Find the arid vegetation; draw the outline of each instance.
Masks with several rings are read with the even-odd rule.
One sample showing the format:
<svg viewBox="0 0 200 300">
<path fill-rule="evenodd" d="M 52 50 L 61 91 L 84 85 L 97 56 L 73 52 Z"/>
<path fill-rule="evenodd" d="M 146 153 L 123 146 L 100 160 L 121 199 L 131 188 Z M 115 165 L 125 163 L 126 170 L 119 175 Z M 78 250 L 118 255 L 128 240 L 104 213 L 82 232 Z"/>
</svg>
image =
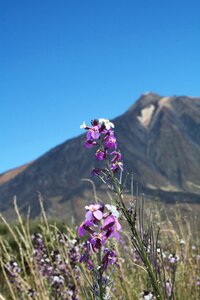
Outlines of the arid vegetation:
<svg viewBox="0 0 200 300">
<path fill-rule="evenodd" d="M 40 299 L 94 299 L 89 286 L 93 281 L 91 272 L 85 262 L 80 263 L 80 259 L 84 252 L 85 239 L 80 239 L 75 225 L 69 228 L 63 223 L 47 220 L 43 210 L 40 218 L 34 221 L 22 220 L 19 214 L 17 223 L 10 225 L 2 219 L 0 230 L 1 238 L 0 242 L 1 272 L 0 299 Z M 156 231 L 160 227 L 159 245 L 157 249 L 157 259 L 160 259 L 162 249 L 163 264 L 165 269 L 166 285 L 168 293 L 166 299 L 199 299 L 200 293 L 199 267 L 200 261 L 198 230 L 194 211 L 185 213 L 178 206 L 174 205 L 174 214 L 171 218 L 166 216 L 164 206 L 159 203 L 155 203 L 150 207 L 148 202 L 145 211 L 145 215 L 151 213 L 152 223 Z M 128 230 L 124 228 L 124 221 L 121 221 L 123 230 L 119 242 L 113 240 L 108 244 L 116 253 L 116 262 L 106 270 L 105 277 L 108 281 L 108 290 L 110 299 L 152 299 L 142 296 L 143 291 L 151 292 L 152 290 L 148 275 L 139 256 L 132 246 Z M 173 282 L 173 298 L 170 296 L 172 280 Z M 147 217 L 144 226 L 148 227 Z"/>
</svg>

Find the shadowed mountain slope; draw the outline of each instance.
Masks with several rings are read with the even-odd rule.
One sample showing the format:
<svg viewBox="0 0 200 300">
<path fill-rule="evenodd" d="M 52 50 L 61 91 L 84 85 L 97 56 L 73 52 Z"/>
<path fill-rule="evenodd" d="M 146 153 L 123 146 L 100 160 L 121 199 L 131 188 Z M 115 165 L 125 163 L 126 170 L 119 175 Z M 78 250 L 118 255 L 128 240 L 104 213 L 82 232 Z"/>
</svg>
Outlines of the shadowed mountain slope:
<svg viewBox="0 0 200 300">
<path fill-rule="evenodd" d="M 125 170 L 134 173 L 134 179 L 140 183 L 140 190 L 150 195 L 157 194 L 162 200 L 170 202 L 178 201 L 200 202 L 200 98 L 185 97 L 163 97 L 153 93 L 148 93 L 141 96 L 139 100 L 132 105 L 127 112 L 113 120 L 118 143 L 124 159 Z M 81 178 L 90 178 L 91 169 L 98 164 L 91 150 L 84 149 L 84 135 L 80 135 L 54 148 L 36 160 L 15 172 L 11 171 L 0 175 L 0 211 L 8 211 L 12 205 L 14 195 L 17 196 L 19 207 L 25 211 L 30 204 L 34 216 L 39 212 L 37 197 L 38 190 L 45 200 L 46 209 L 50 211 L 54 201 L 61 209 L 57 211 L 62 215 L 62 206 L 66 203 L 70 204 L 70 209 L 73 210 L 73 204 L 78 205 L 77 199 L 82 200 L 85 196 L 85 192 L 88 185 L 82 182 Z"/>
</svg>

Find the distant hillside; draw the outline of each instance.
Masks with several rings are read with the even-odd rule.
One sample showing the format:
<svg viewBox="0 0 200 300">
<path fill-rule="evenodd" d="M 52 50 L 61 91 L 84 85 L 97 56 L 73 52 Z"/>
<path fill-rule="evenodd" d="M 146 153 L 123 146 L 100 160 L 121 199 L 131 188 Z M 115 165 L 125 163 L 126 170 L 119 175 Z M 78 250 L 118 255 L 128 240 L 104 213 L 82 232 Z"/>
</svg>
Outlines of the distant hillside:
<svg viewBox="0 0 200 300">
<path fill-rule="evenodd" d="M 163 201 L 172 202 L 177 201 L 200 202 L 200 98 L 195 98 L 183 96 L 163 97 L 153 93 L 148 93 L 141 96 L 125 113 L 113 120 L 115 124 L 115 131 L 119 141 L 119 146 L 124 158 L 125 170 L 134 174 L 135 181 L 139 182 L 140 190 L 149 195 L 158 195 Z M 81 181 L 82 178 L 90 178 L 91 170 L 97 163 L 91 151 L 83 147 L 85 134 L 67 141 L 51 150 L 33 162 L 15 170 L 0 175 L 0 210 L 5 212 L 10 210 L 14 195 L 17 195 L 18 204 L 22 210 L 26 211 L 28 206 L 31 205 L 33 215 L 37 215 L 39 211 L 37 197 L 37 190 L 41 193 L 45 201 L 46 208 L 50 214 L 62 216 L 68 212 L 68 217 L 76 213 L 80 204 L 88 197 L 89 184 Z"/>
</svg>

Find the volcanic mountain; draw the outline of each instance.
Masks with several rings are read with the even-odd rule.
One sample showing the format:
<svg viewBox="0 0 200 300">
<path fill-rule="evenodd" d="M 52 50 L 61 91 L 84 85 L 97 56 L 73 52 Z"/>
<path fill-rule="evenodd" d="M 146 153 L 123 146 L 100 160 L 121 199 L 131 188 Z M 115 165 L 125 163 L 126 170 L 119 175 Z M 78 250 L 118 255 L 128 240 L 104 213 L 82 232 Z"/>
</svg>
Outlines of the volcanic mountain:
<svg viewBox="0 0 200 300">
<path fill-rule="evenodd" d="M 169 202 L 181 201 L 192 202 L 200 202 L 200 98 L 181 96 L 163 97 L 153 93 L 146 93 L 141 96 L 125 113 L 113 120 L 119 147 L 123 155 L 124 160 L 125 172 L 133 173 L 135 182 L 140 186 L 139 190 L 150 196 L 157 195 L 161 200 Z M 84 144 L 85 133 L 59 145 L 29 164 L 19 168 L 0 175 L 0 211 L 7 212 L 12 207 L 13 196 L 16 195 L 19 208 L 23 211 L 27 211 L 27 207 L 31 206 L 33 216 L 37 215 L 39 211 L 37 196 L 38 191 L 42 196 L 47 211 L 51 215 L 61 216 L 68 211 L 68 217 L 77 212 L 77 207 L 89 196 L 90 184 L 81 180 L 83 178 L 91 178 L 91 169 L 98 164 L 91 150 L 85 149 Z M 98 181 L 96 186 L 103 192 L 103 188 Z"/>
</svg>

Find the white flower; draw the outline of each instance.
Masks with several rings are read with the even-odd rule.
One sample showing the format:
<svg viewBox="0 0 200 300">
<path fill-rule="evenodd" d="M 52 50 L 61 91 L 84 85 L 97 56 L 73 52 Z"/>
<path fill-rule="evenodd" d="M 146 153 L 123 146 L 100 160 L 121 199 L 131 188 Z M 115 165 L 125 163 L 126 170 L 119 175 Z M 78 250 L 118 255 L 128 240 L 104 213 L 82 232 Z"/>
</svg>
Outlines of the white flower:
<svg viewBox="0 0 200 300">
<path fill-rule="evenodd" d="M 154 295 L 152 293 L 148 293 L 150 294 L 144 296 L 144 299 L 146 300 L 150 300 L 154 298 Z"/>
<path fill-rule="evenodd" d="M 71 242 L 74 246 L 75 245 L 77 241 L 76 239 L 72 239 Z"/>
<path fill-rule="evenodd" d="M 150 300 L 154 299 L 154 295 L 153 292 L 149 292 L 145 291 L 143 292 L 139 295 L 143 297 L 139 299 L 142 300 L 144 299 L 145 300 Z"/>
<path fill-rule="evenodd" d="M 80 125 L 80 129 L 85 129 L 87 127 L 85 122 L 84 120 L 83 124 Z"/>
<path fill-rule="evenodd" d="M 185 242 L 182 238 L 179 242 L 180 245 L 185 245 Z"/>
<path fill-rule="evenodd" d="M 100 118 L 99 121 L 100 124 L 104 123 L 105 126 L 107 130 L 111 130 L 109 129 L 114 128 L 114 124 L 107 119 Z"/>
<path fill-rule="evenodd" d="M 52 285 L 56 283 L 61 284 L 65 283 L 64 282 L 64 277 L 61 275 L 54 275 L 52 279 Z"/>
<path fill-rule="evenodd" d="M 106 204 L 105 206 L 112 214 L 114 216 L 117 218 L 119 217 L 119 213 L 116 207 L 117 206 Z"/>
</svg>

